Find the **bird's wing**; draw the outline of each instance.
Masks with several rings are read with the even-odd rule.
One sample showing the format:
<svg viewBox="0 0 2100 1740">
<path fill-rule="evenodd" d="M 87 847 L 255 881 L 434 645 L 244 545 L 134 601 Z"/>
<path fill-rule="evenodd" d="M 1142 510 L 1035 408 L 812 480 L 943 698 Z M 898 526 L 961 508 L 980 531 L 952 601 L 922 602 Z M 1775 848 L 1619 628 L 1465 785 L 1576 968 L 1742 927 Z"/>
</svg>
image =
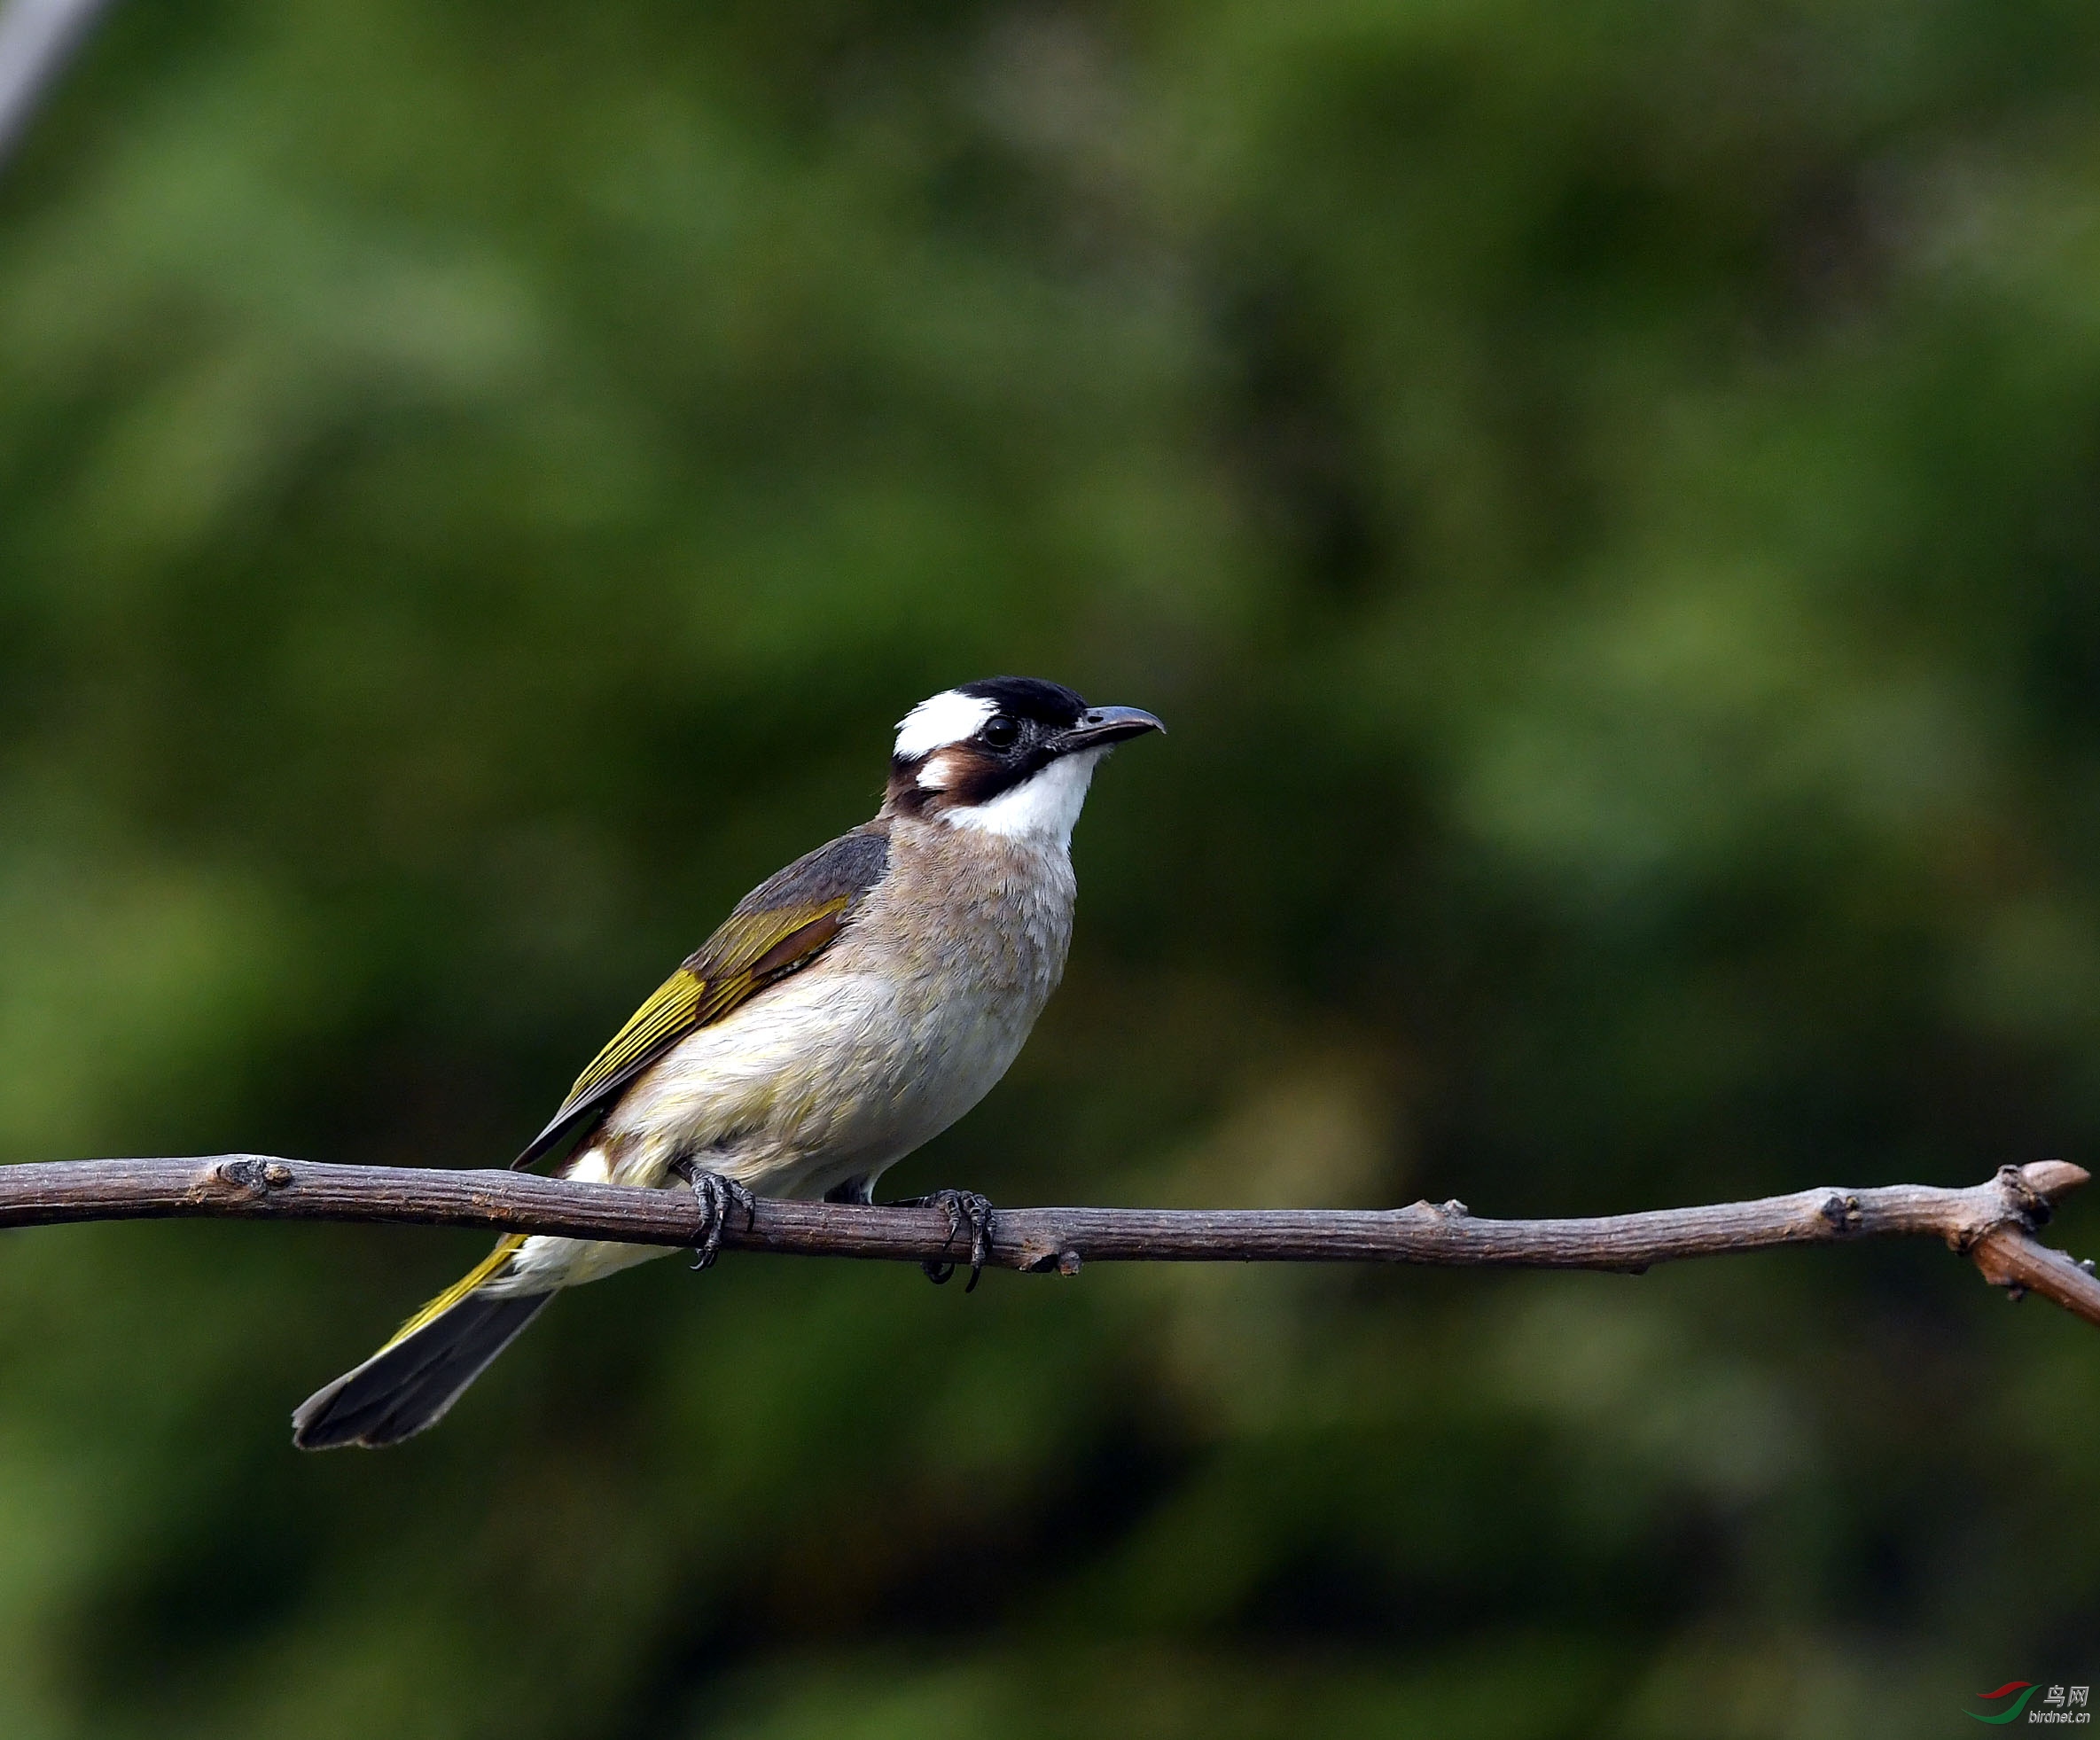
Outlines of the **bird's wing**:
<svg viewBox="0 0 2100 1740">
<path fill-rule="evenodd" d="M 759 990 L 813 961 L 848 923 L 860 901 L 885 874 L 889 858 L 886 831 L 872 825 L 846 834 L 792 862 L 745 897 L 712 936 L 651 996 L 583 1072 L 547 1127 L 512 1164 L 520 1168 L 543 1157 L 692 1030 L 722 1019 Z"/>
</svg>

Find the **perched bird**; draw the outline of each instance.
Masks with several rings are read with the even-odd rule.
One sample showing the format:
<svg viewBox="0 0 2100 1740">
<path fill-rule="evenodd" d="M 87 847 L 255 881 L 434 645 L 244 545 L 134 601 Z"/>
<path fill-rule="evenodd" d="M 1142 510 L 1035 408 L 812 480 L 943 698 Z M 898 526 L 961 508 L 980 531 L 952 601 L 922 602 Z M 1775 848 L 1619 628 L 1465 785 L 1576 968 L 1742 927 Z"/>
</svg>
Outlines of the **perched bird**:
<svg viewBox="0 0 2100 1740">
<path fill-rule="evenodd" d="M 728 1213 L 756 1195 L 867 1202 L 878 1174 L 971 1110 L 1006 1073 L 1063 973 L 1076 890 L 1068 843 L 1095 769 L 1116 743 L 1165 728 L 1148 712 L 1088 704 L 1072 690 L 1042 680 L 1003 677 L 967 683 L 919 703 L 898 725 L 885 799 L 876 817 L 793 862 L 753 890 L 603 1049 L 515 1165 L 527 1165 L 573 1143 L 562 1177 L 695 1191 L 703 1205 L 702 1263 L 712 1260 Z M 558 1291 L 667 1253 L 664 1248 L 548 1236 L 509 1236 L 472 1272 L 416 1313 L 379 1353 L 307 1399 L 293 1414 L 294 1444 L 308 1449 L 394 1444 L 432 1425 Z M 981 1197 L 941 1191 L 954 1230 L 971 1228 L 973 1268 L 983 1260 L 989 1212 Z"/>
</svg>

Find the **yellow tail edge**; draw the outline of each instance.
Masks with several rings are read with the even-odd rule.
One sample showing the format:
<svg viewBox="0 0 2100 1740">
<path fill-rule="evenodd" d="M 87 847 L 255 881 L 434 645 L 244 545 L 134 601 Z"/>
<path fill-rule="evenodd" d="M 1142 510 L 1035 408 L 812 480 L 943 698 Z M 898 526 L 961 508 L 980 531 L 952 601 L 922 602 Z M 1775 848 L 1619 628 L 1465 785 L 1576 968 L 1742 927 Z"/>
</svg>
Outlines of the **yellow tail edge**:
<svg viewBox="0 0 2100 1740">
<path fill-rule="evenodd" d="M 488 1257 L 457 1282 L 423 1306 L 402 1323 L 394 1336 L 378 1351 L 383 1354 L 427 1326 L 496 1275 L 526 1242 L 527 1234 L 504 1236 Z"/>
</svg>

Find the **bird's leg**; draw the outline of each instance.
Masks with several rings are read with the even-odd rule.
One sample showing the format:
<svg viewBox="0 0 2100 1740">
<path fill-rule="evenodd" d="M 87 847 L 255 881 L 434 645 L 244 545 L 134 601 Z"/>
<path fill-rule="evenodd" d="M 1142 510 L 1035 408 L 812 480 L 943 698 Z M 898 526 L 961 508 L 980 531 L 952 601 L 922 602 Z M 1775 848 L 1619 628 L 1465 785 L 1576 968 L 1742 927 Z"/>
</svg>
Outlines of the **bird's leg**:
<svg viewBox="0 0 2100 1740">
<path fill-rule="evenodd" d="M 747 1188 L 719 1173 L 702 1167 L 695 1159 L 682 1159 L 672 1162 L 669 1171 L 690 1185 L 701 1209 L 700 1240 L 694 1249 L 696 1270 L 709 1268 L 717 1258 L 731 1210 L 739 1208 L 745 1215 L 747 1231 L 755 1225 L 755 1198 Z"/>
<path fill-rule="evenodd" d="M 948 1218 L 949 1241 L 956 1239 L 966 1224 L 971 1232 L 970 1260 L 971 1276 L 964 1291 L 972 1291 L 990 1255 L 990 1244 L 995 1229 L 995 1212 L 990 1201 L 980 1193 L 945 1188 L 925 1196 L 899 1201 L 894 1206 L 940 1206 Z M 943 1284 L 952 1277 L 956 1265 L 949 1261 L 927 1261 L 921 1264 L 923 1273 L 936 1284 Z"/>
</svg>

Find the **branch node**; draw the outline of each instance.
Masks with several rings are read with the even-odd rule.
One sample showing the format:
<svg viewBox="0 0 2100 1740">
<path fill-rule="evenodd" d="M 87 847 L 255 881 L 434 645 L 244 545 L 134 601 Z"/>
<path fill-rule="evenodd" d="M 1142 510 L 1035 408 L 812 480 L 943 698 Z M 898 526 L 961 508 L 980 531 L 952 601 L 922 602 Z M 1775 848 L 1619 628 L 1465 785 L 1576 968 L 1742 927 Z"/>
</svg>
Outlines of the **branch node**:
<svg viewBox="0 0 2100 1740">
<path fill-rule="evenodd" d="M 1063 1276 L 1070 1277 L 1079 1274 L 1082 1266 L 1082 1259 L 1077 1250 L 1066 1249 L 1058 1256 L 1056 1263 L 1057 1271 Z"/>
<path fill-rule="evenodd" d="M 1447 1219 L 1458 1219 L 1470 1218 L 1471 1211 L 1464 1203 L 1455 1198 L 1434 1206 L 1434 1212 Z"/>
<path fill-rule="evenodd" d="M 1995 1181 L 2004 1196 L 2010 1199 L 2009 1206 L 2013 1215 L 2026 1230 L 2033 1231 L 2047 1224 L 2053 1215 L 2049 1199 L 2030 1183 L 2023 1167 L 2009 1164 L 1999 1167 Z"/>
<path fill-rule="evenodd" d="M 1979 1194 L 1987 1205 L 1980 1213 L 1949 1225 L 1945 1235 L 1949 1249 L 1975 1259 L 1988 1239 L 2002 1231 L 2030 1235 L 2050 1220 L 2052 1213 L 2049 1186 L 2054 1183 L 2059 1191 L 2085 1182 L 2086 1174 L 2075 1168 L 2066 1169 L 2076 1175 L 2066 1178 L 2048 1176 L 2060 1168 L 2060 1162 L 2049 1162 L 2035 1170 L 2044 1174 L 2041 1189 L 2028 1176 L 2026 1168 L 2009 1164 L 2000 1167 L 1989 1184 Z"/>
<path fill-rule="evenodd" d="M 1018 1267 L 1024 1273 L 1045 1273 L 1054 1269 L 1062 1270 L 1063 1259 L 1066 1253 L 1059 1242 L 1039 1236 L 1024 1240 L 1021 1245 Z M 1074 1253 L 1073 1261 L 1075 1271 L 1078 1259 Z"/>
<path fill-rule="evenodd" d="M 290 1167 L 280 1161 L 269 1161 L 255 1156 L 238 1156 L 221 1160 L 213 1167 L 211 1176 L 204 1188 L 205 1194 L 217 1194 L 213 1186 L 222 1186 L 243 1196 L 251 1198 L 266 1196 L 271 1190 L 284 1188 L 291 1184 L 293 1175 Z"/>
<path fill-rule="evenodd" d="M 1820 1215 L 1834 1232 L 1841 1236 L 1855 1234 L 1862 1229 L 1864 1223 L 1863 1210 L 1857 1196 L 1832 1192 L 1825 1198 L 1820 1207 Z"/>
</svg>

